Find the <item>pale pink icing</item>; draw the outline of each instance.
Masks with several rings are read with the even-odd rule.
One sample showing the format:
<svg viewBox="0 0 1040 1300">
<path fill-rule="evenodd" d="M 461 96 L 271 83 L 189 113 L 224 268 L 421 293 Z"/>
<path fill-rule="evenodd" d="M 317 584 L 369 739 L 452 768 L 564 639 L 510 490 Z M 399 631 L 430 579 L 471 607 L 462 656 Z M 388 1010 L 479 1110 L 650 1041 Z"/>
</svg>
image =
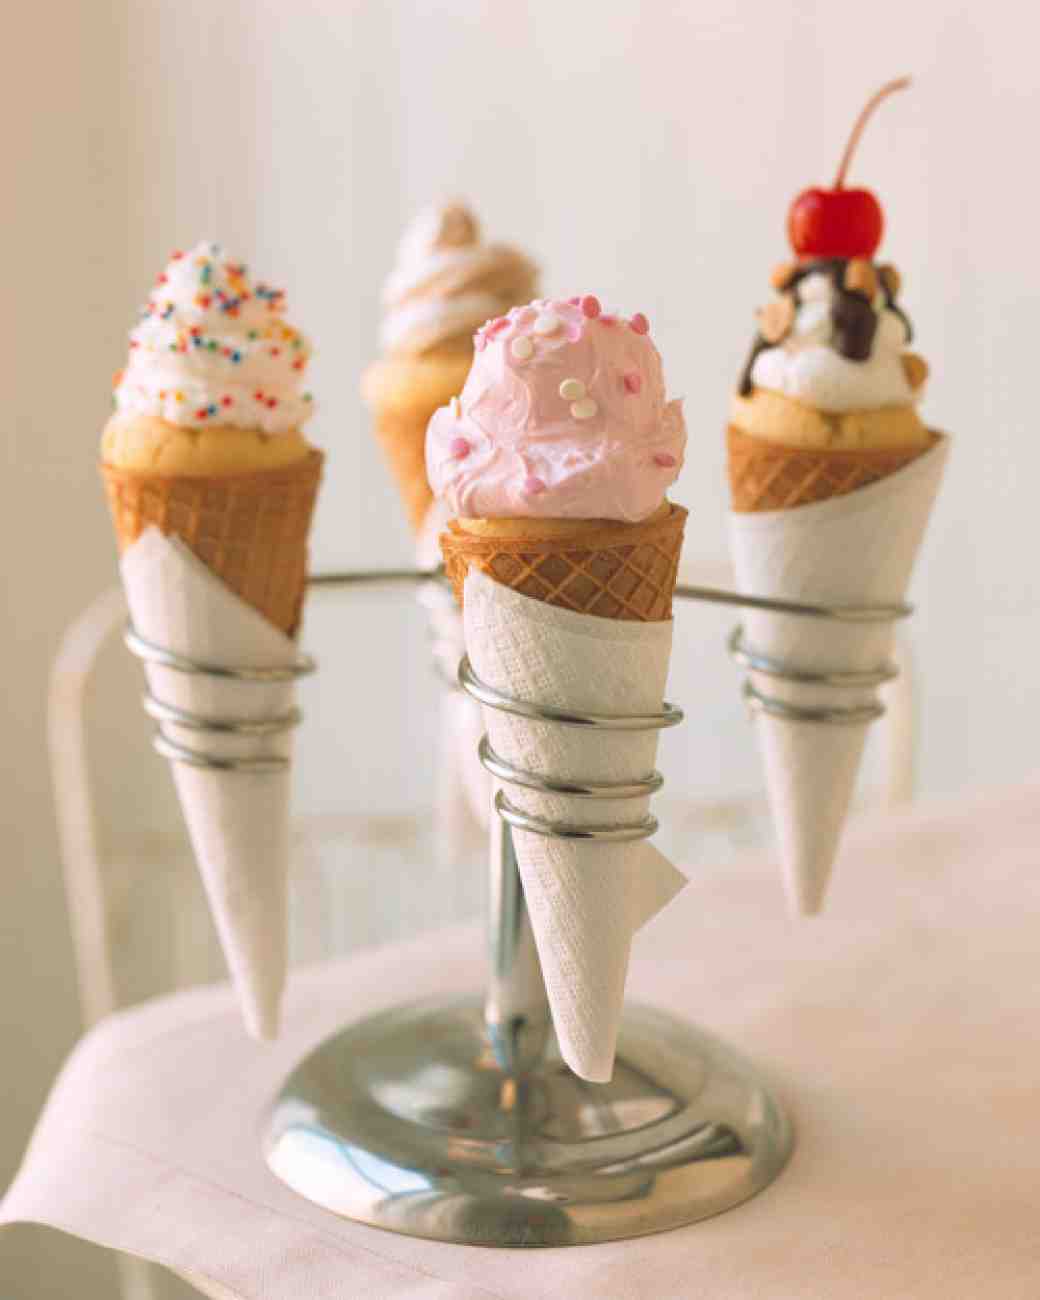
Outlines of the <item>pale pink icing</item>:
<svg viewBox="0 0 1040 1300">
<path fill-rule="evenodd" d="M 599 301 L 588 295 L 567 300 L 539 300 L 486 323 L 477 333 L 474 362 L 461 396 L 434 413 L 427 432 L 426 457 L 430 486 L 456 516 L 604 519 L 638 523 L 656 512 L 682 468 L 686 431 L 680 400 L 666 401 L 660 356 L 650 338 L 646 316 L 601 315 Z M 543 332 L 554 317 L 559 323 L 550 333 Z"/>
</svg>

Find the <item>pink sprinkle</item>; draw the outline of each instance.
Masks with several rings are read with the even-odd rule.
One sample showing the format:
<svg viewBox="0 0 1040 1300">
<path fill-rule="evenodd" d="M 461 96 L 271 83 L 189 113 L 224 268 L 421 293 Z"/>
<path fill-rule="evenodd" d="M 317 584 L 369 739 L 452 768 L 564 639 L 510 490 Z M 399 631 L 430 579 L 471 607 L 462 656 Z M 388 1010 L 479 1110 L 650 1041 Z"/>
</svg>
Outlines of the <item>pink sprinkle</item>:
<svg viewBox="0 0 1040 1300">
<path fill-rule="evenodd" d="M 457 437 L 450 443 L 450 451 L 453 458 L 460 459 L 467 457 L 471 449 L 471 444 L 465 438 Z"/>
<path fill-rule="evenodd" d="M 649 323 L 647 317 L 642 313 L 638 312 L 630 320 L 630 328 L 638 334 L 643 335 L 649 333 Z"/>
<path fill-rule="evenodd" d="M 673 468 L 677 463 L 676 459 L 673 455 L 665 453 L 658 453 L 653 456 L 654 463 L 663 468 Z"/>
<path fill-rule="evenodd" d="M 474 346 L 477 351 L 483 351 L 487 344 L 487 338 L 485 334 L 479 331 L 474 337 Z"/>
<path fill-rule="evenodd" d="M 567 299 L 569 305 L 577 306 L 581 305 L 581 296 L 574 296 Z"/>
<path fill-rule="evenodd" d="M 490 337 L 509 326 L 511 322 L 505 317 L 499 317 L 492 321 L 486 328 L 486 335 Z"/>
<path fill-rule="evenodd" d="M 600 316 L 601 310 L 601 306 L 599 300 L 593 295 L 586 295 L 580 299 L 581 310 L 586 317 L 593 319 Z"/>
<path fill-rule="evenodd" d="M 623 384 L 626 392 L 630 394 L 637 394 L 641 391 L 642 383 L 642 377 L 637 371 L 631 371 L 624 374 L 623 379 Z"/>
<path fill-rule="evenodd" d="M 583 333 L 583 329 L 581 325 L 567 325 L 565 331 L 568 342 L 575 343 L 581 339 Z"/>
<path fill-rule="evenodd" d="M 535 476 L 528 476 L 525 480 L 523 486 L 523 491 L 528 495 L 537 495 L 547 491 L 547 486 L 543 480 Z"/>
</svg>

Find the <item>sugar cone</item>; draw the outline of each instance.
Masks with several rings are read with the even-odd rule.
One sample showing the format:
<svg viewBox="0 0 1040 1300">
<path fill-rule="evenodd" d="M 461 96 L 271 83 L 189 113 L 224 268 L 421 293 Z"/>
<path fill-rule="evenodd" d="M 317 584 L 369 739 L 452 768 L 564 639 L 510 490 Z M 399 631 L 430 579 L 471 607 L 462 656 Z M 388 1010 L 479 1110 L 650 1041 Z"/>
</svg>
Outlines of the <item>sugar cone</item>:
<svg viewBox="0 0 1040 1300">
<path fill-rule="evenodd" d="M 918 457 L 927 448 L 920 445 L 852 450 L 812 449 L 788 446 L 748 434 L 731 424 L 727 429 L 728 465 L 732 510 L 742 513 L 788 509 L 850 493 L 886 477 Z"/>
<path fill-rule="evenodd" d="M 481 533 L 469 532 L 460 521 L 452 521 L 440 538 L 447 575 L 461 604 L 466 575 L 475 568 L 505 587 L 543 603 L 607 619 L 653 623 L 670 619 L 687 510 L 666 502 L 666 509 L 642 524 L 525 519 L 481 522 Z"/>
<path fill-rule="evenodd" d="M 214 575 L 276 627 L 291 636 L 298 627 L 306 583 L 308 538 L 324 455 L 314 449 L 305 458 L 284 468 L 212 477 L 166 476 L 101 464 L 101 469 L 121 555 L 149 526 L 181 538 Z"/>
<path fill-rule="evenodd" d="M 944 468 L 949 439 L 934 434 L 931 445 L 899 468 L 863 487 L 793 508 L 768 511 L 732 511 L 730 518 L 731 548 L 740 592 L 798 602 L 853 606 L 896 605 L 903 601 Z M 806 915 L 820 910 L 850 803 L 866 737 L 867 721 L 840 724 L 795 720 L 759 711 L 756 725 L 791 910 Z M 764 610 L 747 610 L 743 619 L 745 645 L 759 654 L 803 674 L 870 672 L 884 667 L 891 657 L 896 623 L 889 621 L 853 623 L 793 616 Z M 751 671 L 751 682 L 761 693 L 797 708 L 858 708 L 876 703 L 875 686 L 832 685 L 788 680 Z"/>
</svg>

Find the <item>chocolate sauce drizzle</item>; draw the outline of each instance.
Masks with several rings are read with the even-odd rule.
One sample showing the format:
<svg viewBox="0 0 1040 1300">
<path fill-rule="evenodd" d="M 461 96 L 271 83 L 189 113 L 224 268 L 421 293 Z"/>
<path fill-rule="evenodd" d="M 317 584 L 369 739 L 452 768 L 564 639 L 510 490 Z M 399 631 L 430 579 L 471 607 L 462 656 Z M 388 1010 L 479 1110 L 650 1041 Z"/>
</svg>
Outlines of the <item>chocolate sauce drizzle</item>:
<svg viewBox="0 0 1040 1300">
<path fill-rule="evenodd" d="M 800 265 L 784 292 L 793 292 L 796 308 L 801 306 L 800 283 L 813 272 L 829 275 L 835 291 L 830 313 L 835 336 L 834 345 L 839 354 L 852 361 L 865 361 L 870 357 L 879 317 L 863 293 L 844 289 L 844 277 L 848 259 L 815 259 Z M 738 389 L 741 396 L 750 396 L 754 386 L 751 377 L 755 362 L 760 353 L 774 345 L 757 332 L 740 377 Z M 907 343 L 913 338 L 912 326 L 906 314 L 896 303 L 887 285 L 882 280 L 881 285 L 886 308 L 893 311 L 903 323 L 907 333 Z"/>
</svg>

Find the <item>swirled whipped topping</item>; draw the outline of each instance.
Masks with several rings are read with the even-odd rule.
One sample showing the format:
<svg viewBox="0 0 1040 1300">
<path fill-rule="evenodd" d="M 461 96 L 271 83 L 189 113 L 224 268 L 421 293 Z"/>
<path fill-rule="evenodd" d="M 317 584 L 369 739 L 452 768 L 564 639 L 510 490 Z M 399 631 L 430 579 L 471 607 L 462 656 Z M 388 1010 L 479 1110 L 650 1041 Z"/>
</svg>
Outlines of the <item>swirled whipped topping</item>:
<svg viewBox="0 0 1040 1300">
<path fill-rule="evenodd" d="M 419 356 L 445 343 L 466 338 L 482 323 L 534 295 L 538 270 L 523 253 L 507 245 L 482 243 L 476 217 L 462 204 L 453 204 L 424 210 L 407 230 L 398 247 L 396 266 L 385 282 L 383 293 L 384 315 L 381 334 L 382 346 L 393 355 Z"/>
<path fill-rule="evenodd" d="M 312 412 L 311 395 L 301 389 L 311 350 L 305 337 L 284 321 L 284 292 L 250 278 L 246 266 L 226 255 L 218 244 L 203 241 L 187 252 L 175 252 L 159 277 L 131 335 L 128 365 L 116 378 L 114 400 L 118 414 L 155 416 L 182 427 L 229 426 L 278 434 L 296 430 Z"/>
<path fill-rule="evenodd" d="M 652 516 L 682 468 L 687 433 L 679 399 L 667 402 L 660 356 L 649 335 L 649 323 L 641 312 L 629 318 L 603 312 L 595 296 L 565 300 L 539 300 L 491 320 L 475 335 L 475 360 L 461 395 L 434 413 L 427 431 L 427 473 L 434 492 L 456 516 L 603 519 L 636 523 Z"/>
<path fill-rule="evenodd" d="M 909 320 L 895 302 L 900 277 L 892 266 L 876 267 L 867 261 L 832 259 L 779 267 L 773 276 L 780 295 L 759 312 L 759 331 L 740 382 L 740 393 L 747 397 L 755 387 L 772 390 L 825 412 L 841 412 L 907 405 L 919 399 L 923 389 L 923 363 L 904 352 L 912 336 Z"/>
</svg>

